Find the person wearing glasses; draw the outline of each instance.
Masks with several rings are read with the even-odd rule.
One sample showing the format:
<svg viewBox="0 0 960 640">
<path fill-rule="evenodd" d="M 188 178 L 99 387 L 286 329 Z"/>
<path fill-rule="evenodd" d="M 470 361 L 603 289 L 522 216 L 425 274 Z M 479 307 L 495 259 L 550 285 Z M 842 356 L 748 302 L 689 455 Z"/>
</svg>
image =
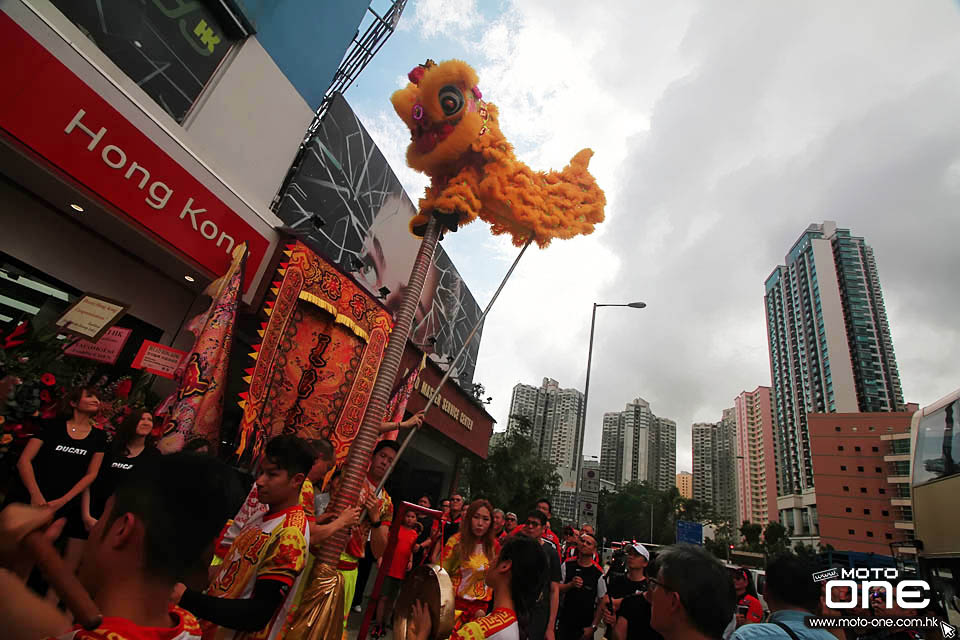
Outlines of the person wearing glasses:
<svg viewBox="0 0 960 640">
<path fill-rule="evenodd" d="M 464 507 L 464 498 L 459 493 L 454 493 L 450 499 L 450 512 L 448 517 L 448 521 L 443 530 L 443 545 L 445 545 L 450 538 L 459 531 L 462 519 Z"/>
<path fill-rule="evenodd" d="M 607 625 L 608 632 L 606 637 L 612 640 L 634 640 L 651 639 L 658 640 L 662 637 L 650 627 L 651 607 L 644 595 L 650 586 L 645 573 L 656 574 L 656 565 L 651 560 L 649 551 L 641 543 L 632 543 L 625 548 L 626 574 L 607 575 L 609 581 L 607 595 L 603 602 L 603 620 Z"/>
<path fill-rule="evenodd" d="M 501 543 L 508 537 L 517 531 L 518 522 L 517 515 L 512 512 L 507 512 L 504 517 L 504 528 L 498 539 Z"/>
<path fill-rule="evenodd" d="M 542 589 L 530 614 L 530 620 L 527 626 L 527 640 L 555 640 L 555 630 L 559 601 L 559 587 L 562 580 L 559 552 L 551 543 L 542 537 L 547 525 L 547 516 L 538 510 L 528 513 L 524 526 L 518 527 L 519 534 L 539 541 L 543 552 L 547 559 L 547 571 L 540 578 Z"/>
<path fill-rule="evenodd" d="M 650 626 L 666 640 L 717 640 L 721 638 L 727 626 L 733 618 L 737 599 L 729 573 L 718 560 L 701 547 L 688 544 L 676 544 L 659 553 L 656 560 L 656 577 L 647 576 L 648 587 L 645 596 L 651 607 Z"/>
</svg>

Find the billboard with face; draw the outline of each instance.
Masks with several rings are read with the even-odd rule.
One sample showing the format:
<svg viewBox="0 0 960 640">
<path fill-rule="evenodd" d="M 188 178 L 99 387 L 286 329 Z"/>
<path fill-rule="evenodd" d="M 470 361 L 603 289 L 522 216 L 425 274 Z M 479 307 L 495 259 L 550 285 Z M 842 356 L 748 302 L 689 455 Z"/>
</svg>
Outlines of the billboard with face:
<svg viewBox="0 0 960 640">
<path fill-rule="evenodd" d="M 277 214 L 289 228 L 382 300 L 392 313 L 396 312 L 419 246 L 419 240 L 409 233 L 407 225 L 416 210 L 388 163 L 343 97 L 337 94 L 325 115 L 316 136 L 311 140 L 299 166 L 283 193 Z M 429 353 L 442 366 L 446 367 L 460 350 L 470 330 L 480 317 L 481 310 L 447 253 L 439 245 L 420 299 L 411 339 Z M 479 345 L 479 334 L 452 374 L 466 390 L 471 390 Z"/>
</svg>

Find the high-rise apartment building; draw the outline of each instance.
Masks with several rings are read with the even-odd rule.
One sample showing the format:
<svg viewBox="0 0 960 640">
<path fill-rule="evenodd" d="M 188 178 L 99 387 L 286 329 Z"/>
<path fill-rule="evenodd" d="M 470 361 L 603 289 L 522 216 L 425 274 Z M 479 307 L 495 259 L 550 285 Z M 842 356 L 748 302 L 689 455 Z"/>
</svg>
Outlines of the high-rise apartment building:
<svg viewBox="0 0 960 640">
<path fill-rule="evenodd" d="M 601 449 L 601 478 L 612 482 L 619 487 L 631 482 L 647 480 L 649 433 L 653 416 L 648 402 L 641 398 L 637 398 L 626 405 L 624 411 L 604 413 Z"/>
<path fill-rule="evenodd" d="M 862 238 L 852 236 L 848 229 L 838 229 L 833 221 L 809 226 L 786 255 L 784 265 L 777 266 L 765 282 L 765 303 L 773 394 L 777 462 L 776 467 L 780 521 L 793 523 L 792 537 L 807 543 L 817 543 L 819 529 L 807 413 L 895 412 L 905 407 L 873 251 Z"/>
<path fill-rule="evenodd" d="M 717 423 L 695 423 L 692 428 L 693 446 L 693 498 L 711 506 L 720 518 L 730 523 L 732 527 L 738 528 L 740 524 L 737 495 L 736 454 L 736 423 L 734 409 L 724 409 L 721 421 Z"/>
<path fill-rule="evenodd" d="M 704 504 L 713 505 L 714 501 L 714 482 L 713 478 L 714 466 L 712 458 L 715 448 L 713 442 L 715 437 L 716 423 L 693 423 L 692 428 L 692 457 L 693 479 L 692 494 L 694 499 Z"/>
<path fill-rule="evenodd" d="M 517 383 L 513 390 L 508 428 L 516 428 L 519 416 L 528 420 L 531 428 L 531 434 L 541 458 L 555 464 L 561 477 L 561 485 L 558 493 L 553 496 L 554 505 L 554 515 L 570 522 L 575 518 L 574 498 L 563 494 L 575 492 L 576 484 L 577 460 L 580 455 L 580 431 L 583 427 L 583 393 L 577 390 L 560 388 L 558 381 L 545 377 L 540 388 Z"/>
<path fill-rule="evenodd" d="M 648 436 L 648 452 L 647 475 L 648 482 L 656 489 L 660 491 L 665 491 L 672 487 L 675 481 L 676 469 L 676 422 L 670 419 L 653 416 Z"/>
<path fill-rule="evenodd" d="M 741 392 L 735 400 L 737 447 L 737 490 L 740 521 L 764 525 L 768 522 L 779 521 L 776 500 L 777 495 L 773 417 L 770 387 L 758 386 L 755 390 Z"/>
<path fill-rule="evenodd" d="M 693 495 L 693 477 L 691 473 L 683 471 L 676 475 L 676 486 L 681 497 L 688 499 L 692 499 Z"/>
<path fill-rule="evenodd" d="M 619 487 L 632 482 L 648 482 L 658 490 L 667 490 L 674 484 L 676 471 L 676 423 L 672 420 L 655 416 L 651 411 L 649 403 L 642 398 L 636 398 L 620 412 L 609 412 L 604 414 L 601 450 L 601 478 Z"/>
</svg>

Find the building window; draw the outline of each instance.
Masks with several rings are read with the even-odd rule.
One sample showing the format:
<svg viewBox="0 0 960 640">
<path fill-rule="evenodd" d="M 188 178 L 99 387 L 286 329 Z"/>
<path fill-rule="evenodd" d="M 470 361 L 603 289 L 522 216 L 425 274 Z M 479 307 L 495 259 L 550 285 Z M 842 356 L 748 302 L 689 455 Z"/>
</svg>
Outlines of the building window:
<svg viewBox="0 0 960 640">
<path fill-rule="evenodd" d="M 836 432 L 840 432 L 841 431 L 841 427 L 837 426 L 836 425 L 835 430 Z"/>
<path fill-rule="evenodd" d="M 886 494 L 886 489 L 884 488 L 880 488 L 879 491 L 880 494 Z"/>
<path fill-rule="evenodd" d="M 221 27 L 215 14 L 205 7 L 203 2 L 111 2 L 107 20 L 93 7 L 95 3 L 67 0 L 51 0 L 53 4 L 91 40 L 123 72 L 178 122 L 182 121 L 240 34 L 234 28 L 231 34 Z"/>
<path fill-rule="evenodd" d="M 861 451 L 861 447 L 859 446 L 855 446 L 855 452 L 859 452 Z"/>
<path fill-rule="evenodd" d="M 862 466 L 858 466 L 857 469 L 858 472 L 864 472 L 864 467 Z"/>
<path fill-rule="evenodd" d="M 853 529 L 848 529 L 848 534 L 851 535 L 855 535 L 855 530 Z"/>
<path fill-rule="evenodd" d="M 867 489 L 865 487 L 861 487 L 860 490 L 861 493 L 867 493 Z"/>
<path fill-rule="evenodd" d="M 846 507 L 845 510 L 846 513 L 852 513 L 852 508 L 850 507 Z"/>
<path fill-rule="evenodd" d="M 864 515 L 870 515 L 871 511 L 870 509 L 863 509 Z"/>
<path fill-rule="evenodd" d="M 838 451 L 844 451 L 844 447 L 843 445 L 839 445 L 837 448 Z"/>
<path fill-rule="evenodd" d="M 843 491 L 848 492 L 849 492 L 849 486 L 843 486 Z"/>
<path fill-rule="evenodd" d="M 892 534 L 888 532 L 889 533 L 885 533 L 885 538 L 889 540 L 891 540 L 893 539 L 893 535 Z"/>
<path fill-rule="evenodd" d="M 846 471 L 847 469 L 846 465 L 841 465 L 840 468 L 841 471 Z"/>
<path fill-rule="evenodd" d="M 884 517 L 888 517 L 889 516 L 889 512 L 888 510 L 884 510 L 883 509 L 882 514 Z"/>
<path fill-rule="evenodd" d="M 875 467 L 876 473 L 878 473 L 882 474 L 882 471 L 883 473 L 882 467 Z"/>
<path fill-rule="evenodd" d="M 872 531 L 867 531 L 867 537 L 874 537 L 874 535 Z"/>
<path fill-rule="evenodd" d="M 873 447 L 872 448 L 872 452 L 876 453 L 879 452 L 879 448 L 875 446 Z"/>
</svg>

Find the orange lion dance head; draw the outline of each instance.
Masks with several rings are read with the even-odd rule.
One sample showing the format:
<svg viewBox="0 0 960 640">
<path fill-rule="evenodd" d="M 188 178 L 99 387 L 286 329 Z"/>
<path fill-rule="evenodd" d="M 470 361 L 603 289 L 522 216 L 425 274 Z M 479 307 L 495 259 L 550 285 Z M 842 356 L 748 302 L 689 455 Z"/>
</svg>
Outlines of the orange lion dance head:
<svg viewBox="0 0 960 640">
<path fill-rule="evenodd" d="M 605 196 L 588 170 L 592 150 L 581 150 L 561 172 L 533 171 L 516 158 L 512 147 L 500 130 L 496 105 L 483 101 L 475 71 L 463 61 L 451 60 L 437 64 L 429 60 L 411 71 L 407 87 L 394 93 L 391 99 L 394 109 L 410 130 L 411 140 L 407 153 L 407 161 L 410 167 L 429 176 L 432 181 L 420 203 L 420 213 L 411 220 L 410 228 L 417 235 L 422 235 L 430 216 L 435 214 L 448 229 L 453 230 L 479 217 L 490 224 L 494 234 L 512 234 L 514 245 L 521 246 L 531 239 L 544 248 L 553 239 L 592 233 L 595 225 L 604 219 Z"/>
</svg>

